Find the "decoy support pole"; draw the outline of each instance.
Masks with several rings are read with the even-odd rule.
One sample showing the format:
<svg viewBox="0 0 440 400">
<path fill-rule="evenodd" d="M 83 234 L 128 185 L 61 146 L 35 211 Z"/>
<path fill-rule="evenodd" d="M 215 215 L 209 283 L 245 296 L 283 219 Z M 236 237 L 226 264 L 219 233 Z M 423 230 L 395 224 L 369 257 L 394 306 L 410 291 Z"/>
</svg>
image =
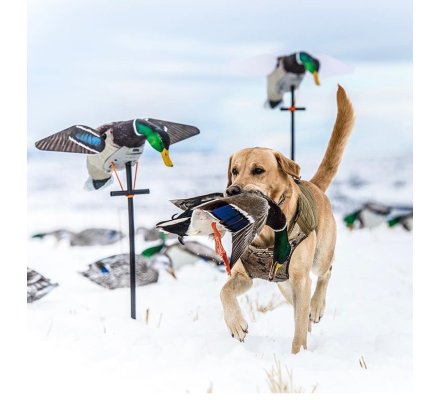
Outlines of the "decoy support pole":
<svg viewBox="0 0 440 400">
<path fill-rule="evenodd" d="M 109 196 L 126 196 L 128 204 L 129 237 L 130 249 L 130 288 L 131 310 L 131 318 L 136 320 L 136 285 L 135 262 L 135 240 L 134 217 L 134 213 L 133 196 L 139 194 L 148 194 L 150 193 L 149 189 L 140 189 L 136 190 L 133 188 L 132 173 L 132 162 L 125 163 L 126 170 L 127 190 L 117 191 L 111 191 Z"/>
<path fill-rule="evenodd" d="M 291 159 L 294 160 L 295 158 L 295 112 L 298 111 L 304 111 L 307 109 L 304 107 L 296 107 L 295 104 L 295 86 L 291 85 L 291 106 L 289 107 L 281 107 L 280 110 L 283 111 L 290 111 L 291 115 Z"/>
</svg>

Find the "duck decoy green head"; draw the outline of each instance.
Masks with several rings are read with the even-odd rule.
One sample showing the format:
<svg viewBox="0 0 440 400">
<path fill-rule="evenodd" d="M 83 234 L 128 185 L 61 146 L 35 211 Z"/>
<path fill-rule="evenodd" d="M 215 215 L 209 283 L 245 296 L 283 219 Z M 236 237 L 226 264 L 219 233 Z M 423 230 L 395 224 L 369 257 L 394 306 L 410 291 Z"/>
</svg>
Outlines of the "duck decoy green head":
<svg viewBox="0 0 440 400">
<path fill-rule="evenodd" d="M 320 64 L 318 60 L 309 54 L 305 52 L 300 52 L 299 55 L 300 60 L 303 64 L 306 70 L 310 72 L 313 75 L 314 81 L 316 85 L 320 85 L 319 75 L 318 74 L 320 66 Z"/>
<path fill-rule="evenodd" d="M 165 130 L 149 121 L 141 119 L 135 119 L 133 122 L 133 127 L 136 134 L 140 136 L 144 136 L 153 149 L 161 153 L 164 164 L 169 167 L 173 167 L 173 164 L 169 156 L 169 149 L 171 141 L 169 135 Z"/>
</svg>

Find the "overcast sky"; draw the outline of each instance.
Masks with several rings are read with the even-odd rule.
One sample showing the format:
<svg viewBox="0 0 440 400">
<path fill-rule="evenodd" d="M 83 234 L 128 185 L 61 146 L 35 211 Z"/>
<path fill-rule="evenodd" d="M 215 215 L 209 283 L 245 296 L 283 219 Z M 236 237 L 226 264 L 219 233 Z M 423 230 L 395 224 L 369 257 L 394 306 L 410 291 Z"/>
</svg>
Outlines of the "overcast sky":
<svg viewBox="0 0 440 400">
<path fill-rule="evenodd" d="M 411 152 L 412 141 L 412 3 L 406 0 L 260 1 L 227 1 L 78 0 L 70 1 L 34 0 L 28 3 L 28 124 L 29 146 L 35 140 L 77 123 L 96 126 L 104 122 L 142 117 L 155 117 L 198 125 L 203 133 L 198 138 L 176 146 L 176 150 L 216 150 L 229 153 L 241 147 L 259 145 L 277 148 L 288 153 L 289 139 L 289 119 L 286 114 L 261 108 L 265 98 L 265 72 L 239 73 L 233 68 L 234 62 L 262 55 L 287 54 L 301 49 L 334 57 L 354 68 L 354 73 L 323 78 L 321 87 L 316 87 L 306 78 L 297 99 L 309 109 L 297 116 L 298 150 L 304 153 L 324 150 L 335 114 L 335 94 L 337 81 L 345 86 L 357 109 L 358 124 L 351 148 L 352 153 L 379 154 Z"/>
</svg>

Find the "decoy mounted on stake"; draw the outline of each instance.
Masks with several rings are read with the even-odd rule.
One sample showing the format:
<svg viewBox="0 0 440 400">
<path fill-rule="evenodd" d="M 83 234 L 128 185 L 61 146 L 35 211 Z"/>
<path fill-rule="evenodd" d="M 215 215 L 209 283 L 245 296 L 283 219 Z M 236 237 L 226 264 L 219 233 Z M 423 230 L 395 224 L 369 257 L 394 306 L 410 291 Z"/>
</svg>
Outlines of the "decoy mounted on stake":
<svg viewBox="0 0 440 400">
<path fill-rule="evenodd" d="M 277 57 L 277 61 L 275 69 L 267 76 L 267 94 L 268 98 L 266 104 L 271 108 L 275 108 L 282 103 L 284 94 L 291 91 L 291 88 L 298 89 L 307 71 L 312 74 L 316 85 L 320 85 L 319 74 L 320 64 L 319 60 L 315 58 L 308 53 L 301 51 L 287 56 L 283 56 Z"/>
<path fill-rule="evenodd" d="M 248 191 L 229 197 L 224 197 L 220 192 L 188 199 L 172 200 L 172 203 L 181 208 L 184 212 L 170 220 L 159 222 L 156 226 L 164 231 L 176 234 L 181 237 L 191 235 L 206 235 L 213 236 L 215 240 L 216 251 L 223 259 L 229 275 L 232 268 L 266 224 L 275 231 L 275 239 L 272 264 L 269 274 L 269 280 L 273 279 L 279 267 L 283 265 L 291 254 L 291 247 L 288 237 L 286 218 L 278 205 L 269 198 L 258 191 Z M 220 239 L 227 231 L 232 233 L 232 249 L 231 260 L 229 261 Z"/>
<path fill-rule="evenodd" d="M 144 119 L 140 118 L 133 120 L 116 122 L 105 124 L 95 129 L 82 125 L 75 125 L 36 142 L 36 147 L 41 150 L 80 153 L 87 154 L 87 166 L 89 177 L 85 185 L 86 190 L 97 190 L 109 186 L 112 181 L 112 169 L 120 170 L 125 168 L 125 163 L 137 161 L 143 152 L 146 140 L 152 148 L 161 153 L 164 164 L 169 167 L 173 166 L 169 153 L 169 146 L 198 134 L 200 130 L 194 126 L 149 118 Z"/>
<path fill-rule="evenodd" d="M 110 185 L 112 178 L 112 172 L 114 172 L 122 190 L 109 192 L 111 196 L 127 196 L 130 252 L 129 257 L 129 265 L 131 309 L 131 317 L 136 320 L 136 297 L 135 293 L 136 281 L 136 275 L 134 213 L 133 199 L 134 195 L 148 194 L 150 189 L 135 189 L 137 169 L 137 162 L 141 155 L 146 141 L 157 151 L 161 153 L 164 164 L 169 167 L 173 166 L 169 153 L 169 146 L 200 133 L 199 129 L 194 126 L 149 118 L 140 118 L 132 120 L 116 122 L 105 124 L 95 129 L 82 125 L 76 125 L 36 142 L 36 147 L 41 150 L 68 152 L 87 154 L 87 167 L 89 175 L 85 188 L 91 190 L 102 189 Z M 116 171 L 125 168 L 126 174 L 127 187 L 125 191 Z M 134 162 L 136 166 L 134 184 L 132 177 L 132 168 Z"/>
</svg>

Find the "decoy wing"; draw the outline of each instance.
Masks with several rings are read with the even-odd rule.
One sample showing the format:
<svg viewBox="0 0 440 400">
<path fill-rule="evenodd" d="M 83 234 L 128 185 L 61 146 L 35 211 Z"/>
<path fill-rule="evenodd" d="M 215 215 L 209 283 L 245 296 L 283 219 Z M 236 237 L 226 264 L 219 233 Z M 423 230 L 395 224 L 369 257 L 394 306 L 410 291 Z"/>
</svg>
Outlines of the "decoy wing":
<svg viewBox="0 0 440 400">
<path fill-rule="evenodd" d="M 255 238 L 261 231 L 266 223 L 269 207 L 267 200 L 259 196 L 247 194 L 243 194 L 228 198 L 219 200 L 215 200 L 197 207 L 209 213 L 218 220 L 222 226 L 232 233 L 232 249 L 230 261 L 231 268 L 237 262 Z M 245 210 L 240 207 L 241 203 L 245 204 L 251 200 L 256 204 L 254 208 L 257 212 L 251 215 Z"/>
<path fill-rule="evenodd" d="M 178 142 L 186 139 L 196 135 L 200 133 L 200 131 L 197 127 L 173 122 L 155 119 L 147 118 L 147 120 L 158 126 L 167 132 L 170 137 L 170 143 L 171 145 Z"/>
<path fill-rule="evenodd" d="M 98 132 L 88 126 L 75 125 L 38 141 L 34 144 L 38 149 L 48 151 L 70 152 L 74 153 L 91 154 L 101 153 L 105 146 L 105 142 L 104 138 L 100 136 Z"/>
<path fill-rule="evenodd" d="M 184 211 L 191 209 L 202 204 L 213 200 L 220 199 L 224 197 L 223 193 L 215 192 L 217 193 L 212 193 L 200 196 L 193 197 L 191 198 L 169 200 L 173 204 L 177 207 Z"/>
<path fill-rule="evenodd" d="M 247 226 L 241 230 L 232 234 L 232 248 L 230 260 L 231 269 L 239 259 L 244 253 L 255 238 L 261 231 L 265 225 L 266 217 L 262 216 L 261 218 L 256 219 L 254 223 Z"/>
</svg>

